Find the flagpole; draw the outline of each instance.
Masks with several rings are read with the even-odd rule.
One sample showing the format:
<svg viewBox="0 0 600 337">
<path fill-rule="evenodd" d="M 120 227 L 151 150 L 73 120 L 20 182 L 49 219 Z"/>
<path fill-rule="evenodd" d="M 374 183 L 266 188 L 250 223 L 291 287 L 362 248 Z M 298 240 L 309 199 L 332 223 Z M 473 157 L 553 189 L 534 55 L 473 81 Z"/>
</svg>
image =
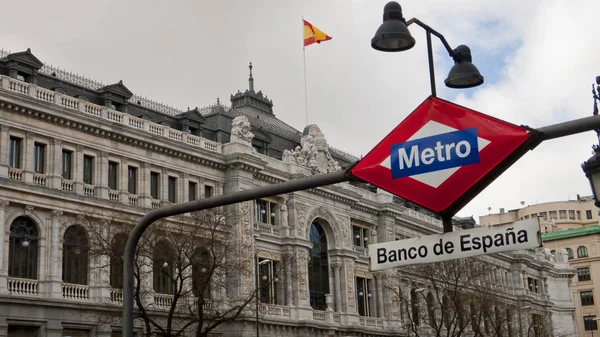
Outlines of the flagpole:
<svg viewBox="0 0 600 337">
<path fill-rule="evenodd" d="M 307 85 L 306 64 L 305 50 L 304 39 L 304 19 L 302 16 L 302 28 L 303 40 L 302 38 L 303 44 L 303 61 L 304 81 L 304 90 L 305 110 L 305 126 L 309 125 L 308 124 L 308 108 L 307 89 Z"/>
</svg>

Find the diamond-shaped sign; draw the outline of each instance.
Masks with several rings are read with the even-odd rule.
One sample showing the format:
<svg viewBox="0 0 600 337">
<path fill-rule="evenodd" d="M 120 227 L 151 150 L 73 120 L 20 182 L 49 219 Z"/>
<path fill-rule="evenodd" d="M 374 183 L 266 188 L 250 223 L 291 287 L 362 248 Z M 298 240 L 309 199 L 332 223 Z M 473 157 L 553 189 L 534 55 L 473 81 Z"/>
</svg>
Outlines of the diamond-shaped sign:
<svg viewBox="0 0 600 337">
<path fill-rule="evenodd" d="M 429 97 L 362 159 L 349 170 L 349 174 L 437 213 L 443 213 L 496 167 L 522 146 L 525 141 L 529 139 L 530 133 L 523 128 L 435 97 Z"/>
</svg>

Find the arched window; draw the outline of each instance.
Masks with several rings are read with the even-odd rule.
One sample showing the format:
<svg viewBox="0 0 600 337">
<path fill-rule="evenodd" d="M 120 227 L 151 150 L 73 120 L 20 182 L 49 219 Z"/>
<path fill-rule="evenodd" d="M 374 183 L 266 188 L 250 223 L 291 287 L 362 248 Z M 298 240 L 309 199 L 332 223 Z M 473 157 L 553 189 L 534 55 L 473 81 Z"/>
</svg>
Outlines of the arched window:
<svg viewBox="0 0 600 337">
<path fill-rule="evenodd" d="M 325 295 L 329 293 L 329 269 L 328 262 L 327 239 L 322 226 L 317 223 L 312 223 L 310 231 L 310 240 L 312 247 L 309 252 L 308 267 L 310 298 L 310 304 L 313 309 L 318 310 L 326 310 Z"/>
<path fill-rule="evenodd" d="M 444 322 L 444 326 L 449 330 L 454 319 L 454 311 L 452 307 L 449 299 L 448 296 L 444 295 L 442 299 L 442 308 L 441 313 L 443 317 Z"/>
<path fill-rule="evenodd" d="M 574 258 L 574 255 L 572 249 L 568 248 L 566 248 L 567 253 L 569 261 L 570 260 Z"/>
<path fill-rule="evenodd" d="M 30 219 L 26 217 L 17 217 L 12 223 L 10 228 L 9 247 L 9 269 L 8 273 L 10 277 L 33 279 L 37 279 L 38 251 L 38 242 L 39 238 L 37 225 Z"/>
<path fill-rule="evenodd" d="M 431 326 L 437 326 L 437 324 L 435 314 L 435 304 L 434 295 L 430 292 L 429 292 L 426 297 L 428 314 L 429 324 Z"/>
<path fill-rule="evenodd" d="M 420 325 L 419 308 L 419 301 L 417 292 L 413 288 L 410 293 L 411 309 L 412 322 L 415 326 L 419 326 Z"/>
<path fill-rule="evenodd" d="M 123 233 L 118 233 L 113 237 L 111 241 L 110 264 L 110 286 L 114 288 L 123 288 L 123 257 L 128 236 Z"/>
<path fill-rule="evenodd" d="M 212 259 L 209 252 L 203 248 L 197 248 L 192 255 L 192 277 L 193 289 L 192 289 L 194 296 L 206 300 L 211 298 L 211 290 L 210 277 L 212 274 Z"/>
<path fill-rule="evenodd" d="M 173 295 L 174 291 L 173 273 L 174 269 L 173 262 L 173 252 L 169 244 L 165 241 L 161 241 L 154 247 L 153 262 L 153 290 L 158 293 Z"/>
<path fill-rule="evenodd" d="M 63 263 L 62 278 L 64 283 L 79 284 L 87 285 L 88 273 L 88 239 L 84 228 L 77 225 L 69 227 L 65 232 L 63 240 Z"/>
<path fill-rule="evenodd" d="M 588 257 L 588 251 L 586 247 L 584 246 L 580 246 L 577 250 L 577 254 L 578 258 L 581 258 Z"/>
</svg>

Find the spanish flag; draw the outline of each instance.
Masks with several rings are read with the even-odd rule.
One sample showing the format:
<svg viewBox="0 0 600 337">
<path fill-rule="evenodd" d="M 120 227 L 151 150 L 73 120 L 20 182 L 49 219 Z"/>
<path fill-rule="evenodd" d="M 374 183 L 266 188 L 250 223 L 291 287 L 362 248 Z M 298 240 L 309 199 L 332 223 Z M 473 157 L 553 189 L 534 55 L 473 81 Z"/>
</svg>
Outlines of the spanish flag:
<svg viewBox="0 0 600 337">
<path fill-rule="evenodd" d="M 314 43 L 320 43 L 323 41 L 327 41 L 333 38 L 324 33 L 320 30 L 307 21 L 303 19 L 304 29 L 304 46 L 308 46 Z"/>
</svg>

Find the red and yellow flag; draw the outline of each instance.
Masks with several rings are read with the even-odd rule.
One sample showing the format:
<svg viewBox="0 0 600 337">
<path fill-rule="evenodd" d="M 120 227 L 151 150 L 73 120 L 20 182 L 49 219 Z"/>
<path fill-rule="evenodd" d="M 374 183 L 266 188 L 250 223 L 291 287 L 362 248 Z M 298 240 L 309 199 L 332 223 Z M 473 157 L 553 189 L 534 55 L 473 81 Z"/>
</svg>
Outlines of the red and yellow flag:
<svg viewBox="0 0 600 337">
<path fill-rule="evenodd" d="M 327 41 L 332 39 L 332 38 L 317 28 L 307 21 L 303 19 L 304 27 L 304 46 L 310 45 L 314 43 L 320 43 L 323 41 Z"/>
</svg>

